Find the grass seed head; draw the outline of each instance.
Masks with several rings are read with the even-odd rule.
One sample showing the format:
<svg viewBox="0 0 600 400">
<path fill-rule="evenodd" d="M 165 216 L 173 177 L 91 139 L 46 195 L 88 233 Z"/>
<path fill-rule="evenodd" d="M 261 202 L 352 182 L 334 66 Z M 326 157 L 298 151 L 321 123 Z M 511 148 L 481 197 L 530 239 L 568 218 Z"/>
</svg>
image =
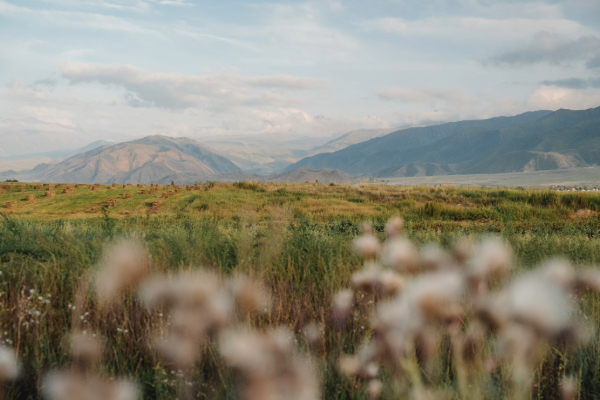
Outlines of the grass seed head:
<svg viewBox="0 0 600 400">
<path fill-rule="evenodd" d="M 8 381 L 16 379 L 19 373 L 19 366 L 14 351 L 11 349 L 0 345 L 0 382 Z"/>
<path fill-rule="evenodd" d="M 509 288 L 509 313 L 513 320 L 530 327 L 543 336 L 549 338 L 554 337 L 569 327 L 571 321 L 572 305 L 567 292 L 555 282 L 545 278 L 542 274 L 535 272 L 521 277 L 514 281 Z"/>
<path fill-rule="evenodd" d="M 497 238 L 490 237 L 483 240 L 478 244 L 474 250 L 473 256 L 469 263 L 470 267 L 468 273 L 470 282 L 473 284 L 476 282 L 489 282 L 495 280 L 502 279 L 507 275 L 511 265 L 512 257 L 512 252 L 509 245 Z"/>
<path fill-rule="evenodd" d="M 90 377 L 70 371 L 51 372 L 42 382 L 42 391 L 46 399 L 53 400 L 135 400 L 139 398 L 139 392 L 137 387 L 133 382 L 122 380 L 105 380 L 94 377 Z"/>
<path fill-rule="evenodd" d="M 382 262 L 386 265 L 402 273 L 414 274 L 419 271 L 419 254 L 415 247 L 408 239 L 397 237 L 390 239 L 386 242 L 382 251 Z"/>
<path fill-rule="evenodd" d="M 385 231 L 387 235 L 390 239 L 398 237 L 402 232 L 403 228 L 403 222 L 401 218 L 397 217 L 394 217 L 389 220 L 387 224 L 386 223 Z"/>
<path fill-rule="evenodd" d="M 142 280 L 147 275 L 150 261 L 149 256 L 142 242 L 137 239 L 129 239 L 113 244 L 106 252 L 99 271 L 96 278 L 96 288 L 99 302 L 102 306 L 107 305 L 113 302 L 128 289 L 137 286 Z"/>
<path fill-rule="evenodd" d="M 572 377 L 565 377 L 562 381 L 560 387 L 560 396 L 561 400 L 577 400 L 578 396 L 578 387 L 576 379 Z"/>
<path fill-rule="evenodd" d="M 348 317 L 353 306 L 354 300 L 354 293 L 351 289 L 346 289 L 339 292 L 334 296 L 333 303 L 333 315 L 334 323 L 339 326 L 343 325 L 346 321 Z"/>
<path fill-rule="evenodd" d="M 185 369 L 192 367 L 195 363 L 199 361 L 200 355 L 200 345 L 195 341 L 189 338 L 176 335 L 171 335 L 165 338 L 156 339 L 153 344 L 157 351 L 160 357 L 178 368 Z"/>
<path fill-rule="evenodd" d="M 244 314 L 256 312 L 265 312 L 269 307 L 269 297 L 264 289 L 259 285 L 247 277 L 240 275 L 236 275 L 229 283 L 233 297 L 234 298 L 238 309 Z"/>
<path fill-rule="evenodd" d="M 87 371 L 100 362 L 102 357 L 103 347 L 102 343 L 97 339 L 89 335 L 79 333 L 71 336 L 71 351 L 74 367 L 81 371 Z"/>
<path fill-rule="evenodd" d="M 369 381 L 368 386 L 368 396 L 369 400 L 376 400 L 380 398 L 383 387 L 383 386 L 382 382 L 378 379 L 373 379 Z"/>
<path fill-rule="evenodd" d="M 356 254 L 362 258 L 366 260 L 375 258 L 379 253 L 381 249 L 381 245 L 378 239 L 371 233 L 367 233 L 353 240 L 353 247 Z"/>
</svg>

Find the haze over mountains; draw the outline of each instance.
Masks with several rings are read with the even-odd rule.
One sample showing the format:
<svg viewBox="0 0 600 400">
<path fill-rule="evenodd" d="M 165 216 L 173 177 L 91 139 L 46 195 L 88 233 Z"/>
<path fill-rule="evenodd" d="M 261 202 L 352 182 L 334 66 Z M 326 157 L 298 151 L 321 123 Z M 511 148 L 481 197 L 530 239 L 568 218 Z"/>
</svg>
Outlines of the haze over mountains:
<svg viewBox="0 0 600 400">
<path fill-rule="evenodd" d="M 457 174 L 481 174 L 543 170 L 578 167 L 598 164 L 600 160 L 600 107 L 581 111 L 566 110 L 529 112 L 512 117 L 501 117 L 484 120 L 464 121 L 420 128 L 409 128 L 353 145 L 335 152 L 308 157 L 287 167 L 286 171 L 301 168 L 330 168 L 339 169 L 353 176 L 382 177 Z"/>
<path fill-rule="evenodd" d="M 26 177 L 31 180 L 77 183 L 168 183 L 172 180 L 183 183 L 192 183 L 199 180 L 312 181 L 346 183 L 353 177 L 376 178 L 468 174 L 486 174 L 574 168 L 600 164 L 600 107 L 579 111 L 564 110 L 528 112 L 517 116 L 455 122 L 432 126 L 394 130 L 388 129 L 352 131 L 326 143 L 310 146 L 310 139 L 281 138 L 270 147 L 268 137 L 259 137 L 252 141 L 245 138 L 212 139 L 211 144 L 228 144 L 227 149 L 214 150 L 192 139 L 152 136 L 117 144 L 95 142 L 81 149 L 80 153 L 59 162 L 41 164 L 26 172 Z M 314 154 L 291 164 L 285 160 L 296 160 L 303 154 Z M 0 173 L 4 180 L 16 171 Z M 284 148 L 283 143 L 290 143 L 289 148 Z"/>
<path fill-rule="evenodd" d="M 106 145 L 74 156 L 57 164 L 50 166 L 41 173 L 40 180 L 45 181 L 76 183 L 130 183 L 134 184 L 156 182 L 166 176 L 181 173 L 193 173 L 200 179 L 207 176 L 242 171 L 238 167 L 225 157 L 216 154 L 206 147 L 197 142 L 187 138 L 174 138 L 163 136 L 150 136 L 137 140 L 111 145 Z"/>
</svg>

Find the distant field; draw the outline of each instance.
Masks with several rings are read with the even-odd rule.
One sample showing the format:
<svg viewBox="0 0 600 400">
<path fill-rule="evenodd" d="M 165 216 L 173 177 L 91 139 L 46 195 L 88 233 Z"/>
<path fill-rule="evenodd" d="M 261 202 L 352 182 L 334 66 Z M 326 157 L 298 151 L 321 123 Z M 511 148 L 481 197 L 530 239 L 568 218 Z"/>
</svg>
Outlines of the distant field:
<svg viewBox="0 0 600 400">
<path fill-rule="evenodd" d="M 556 186 L 583 187 L 586 186 L 590 188 L 596 187 L 600 187 L 600 167 L 594 166 L 595 167 L 576 168 L 570 169 L 515 173 L 460 175 L 430 176 L 416 177 L 388 178 L 383 179 L 387 184 L 396 185 L 414 186 L 419 185 L 442 185 L 504 187 L 529 187 L 534 188 Z"/>
</svg>

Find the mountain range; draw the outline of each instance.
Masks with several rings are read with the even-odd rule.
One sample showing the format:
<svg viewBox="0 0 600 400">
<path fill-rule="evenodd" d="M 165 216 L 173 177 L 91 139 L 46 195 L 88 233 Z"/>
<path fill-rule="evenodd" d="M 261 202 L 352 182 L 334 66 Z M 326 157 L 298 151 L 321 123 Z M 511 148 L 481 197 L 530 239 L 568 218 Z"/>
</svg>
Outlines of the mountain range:
<svg viewBox="0 0 600 400">
<path fill-rule="evenodd" d="M 454 122 L 430 126 L 401 129 L 357 130 L 315 146 L 314 139 L 281 137 L 274 138 L 271 146 L 267 137 L 248 138 L 238 137 L 207 140 L 211 144 L 227 145 L 228 149 L 215 150 L 189 138 L 176 138 L 165 136 L 152 136 L 121 143 L 95 142 L 65 160 L 39 164 L 34 169 L 18 172 L 13 170 L 0 173 L 1 178 L 35 180 L 72 183 L 132 183 L 195 182 L 201 180 L 312 181 L 344 183 L 358 177 L 376 178 L 468 174 L 486 174 L 574 168 L 600 164 L 600 107 L 581 111 L 568 110 L 527 112 L 516 116 Z"/>
<path fill-rule="evenodd" d="M 127 142 L 110 145 L 105 145 L 69 158 L 57 164 L 49 165 L 40 172 L 40 181 L 46 181 L 72 183 L 99 183 L 103 184 L 120 183 L 147 183 L 156 182 L 168 175 L 192 173 L 200 178 L 217 174 L 225 174 L 242 170 L 226 158 L 215 153 L 208 148 L 189 138 L 175 138 L 163 136 L 149 136 L 144 138 Z"/>
<path fill-rule="evenodd" d="M 320 169 L 325 168 L 339 169 L 353 176 L 379 177 L 422 176 L 453 174 L 482 174 L 557 169 L 600 164 L 600 107 L 592 109 L 577 111 L 567 110 L 530 112 L 511 117 L 500 117 L 483 120 L 463 121 L 425 127 L 403 129 L 384 136 L 371 139 L 334 152 L 307 157 L 287 167 L 286 171 L 302 168 Z"/>
</svg>

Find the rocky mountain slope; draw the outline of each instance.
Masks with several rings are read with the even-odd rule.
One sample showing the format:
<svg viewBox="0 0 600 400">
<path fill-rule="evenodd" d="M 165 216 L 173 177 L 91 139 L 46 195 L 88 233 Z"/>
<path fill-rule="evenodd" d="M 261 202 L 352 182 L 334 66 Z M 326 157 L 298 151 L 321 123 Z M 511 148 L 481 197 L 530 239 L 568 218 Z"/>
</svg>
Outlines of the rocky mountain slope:
<svg viewBox="0 0 600 400">
<path fill-rule="evenodd" d="M 309 157 L 289 166 L 287 170 L 298 168 L 336 168 L 355 176 L 390 177 L 454 174 L 472 174 L 514 172 L 580 167 L 600 164 L 600 108 L 578 111 L 567 110 L 530 112 L 512 117 L 502 117 L 476 121 L 464 121 L 420 128 L 409 128 L 345 148 L 337 152 Z"/>
<path fill-rule="evenodd" d="M 166 176 L 181 173 L 191 173 L 199 177 L 241 171 L 238 167 L 225 157 L 216 154 L 208 148 L 197 142 L 187 138 L 174 138 L 163 136 L 151 136 L 127 142 L 103 146 L 71 157 L 57 164 L 48 166 L 41 174 L 40 181 L 75 183 L 99 183 L 103 184 L 118 183 L 155 183 Z"/>
<path fill-rule="evenodd" d="M 388 128 L 384 129 L 361 129 L 348 132 L 322 145 L 310 150 L 309 154 L 310 156 L 322 153 L 328 153 L 340 150 L 352 145 L 366 141 L 370 139 L 383 136 L 398 130 L 397 128 Z"/>
</svg>

